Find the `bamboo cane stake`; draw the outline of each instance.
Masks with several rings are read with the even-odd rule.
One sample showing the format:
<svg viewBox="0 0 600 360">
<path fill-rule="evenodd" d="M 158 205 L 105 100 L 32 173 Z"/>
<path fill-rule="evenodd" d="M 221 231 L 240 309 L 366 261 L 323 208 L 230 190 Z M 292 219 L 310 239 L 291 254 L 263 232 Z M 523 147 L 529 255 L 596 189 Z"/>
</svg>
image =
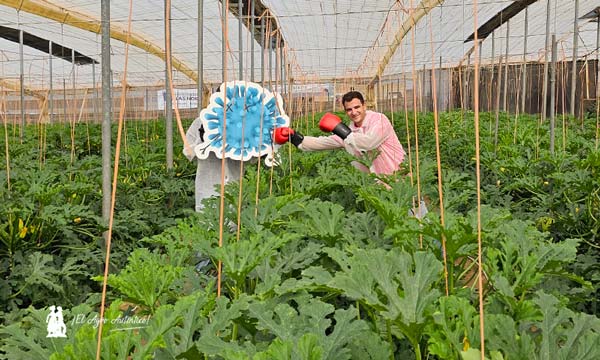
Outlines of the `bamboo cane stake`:
<svg viewBox="0 0 600 360">
<path fill-rule="evenodd" d="M 508 62 L 509 58 L 510 34 L 510 19 L 506 23 L 506 33 L 505 48 L 504 71 L 504 80 L 503 103 L 503 111 L 507 113 L 509 112 L 508 103 L 508 73 L 509 67 Z"/>
<path fill-rule="evenodd" d="M 467 56 L 467 63 L 465 67 L 463 68 L 464 74 L 464 103 L 465 109 L 467 109 L 472 108 L 471 104 L 470 89 L 470 82 L 471 60 L 471 54 L 470 52 Z"/>
<path fill-rule="evenodd" d="M 564 47 L 564 43 L 561 41 L 561 68 L 562 66 L 561 74 L 562 74 L 561 78 L 562 82 L 561 91 L 562 96 L 561 107 L 561 111 L 562 121 L 565 126 L 565 130 L 568 126 L 567 121 L 567 113 L 566 106 L 567 96 L 566 91 L 568 79 L 568 74 L 567 66 L 568 66 L 566 54 Z M 558 110 L 556 104 L 553 110 L 556 114 Z M 558 68 L 558 65 L 555 66 Z M 557 45 L 558 47 L 558 40 Z"/>
<path fill-rule="evenodd" d="M 414 180 L 412 175 L 413 171 L 412 159 L 411 142 L 410 130 L 408 110 L 406 84 L 406 73 L 404 67 L 404 60 L 402 64 L 403 80 L 403 85 L 404 89 L 403 93 L 403 97 L 405 120 L 406 133 L 407 149 L 407 154 L 409 165 L 409 174 L 411 174 L 410 179 L 411 186 L 414 186 Z M 405 47 L 401 47 L 401 56 L 403 60 L 405 59 L 404 48 Z"/>
<path fill-rule="evenodd" d="M 596 111 L 596 124 L 595 145 L 595 149 L 597 152 L 599 143 L 600 117 L 600 92 L 598 88 L 600 84 L 598 77 L 599 72 L 600 56 L 600 15 L 599 13 L 596 19 L 596 46 L 595 53 L 596 51 L 595 83 L 595 89 Z"/>
<path fill-rule="evenodd" d="M 49 91 L 47 91 L 45 98 L 40 109 L 40 113 L 37 124 L 38 124 L 39 144 L 39 154 L 40 152 L 39 161 L 40 170 L 45 160 L 46 141 L 45 137 L 46 133 L 46 129 L 43 123 L 43 109 L 47 106 L 48 96 Z"/>
<path fill-rule="evenodd" d="M 524 16 L 524 33 L 523 56 L 522 71 L 521 80 L 522 84 L 521 91 L 521 110 L 524 114 L 526 111 L 525 109 L 526 105 L 526 97 L 527 75 L 527 48 L 528 34 L 528 30 L 529 12 L 526 6 Z"/>
<path fill-rule="evenodd" d="M 255 219 L 258 215 L 259 195 L 260 191 L 260 187 L 261 165 L 261 157 L 258 157 L 257 166 L 257 177 L 255 187 L 255 211 L 254 213 Z M 260 134 L 263 134 L 264 124 L 263 119 L 265 107 L 263 106 L 261 107 L 260 124 Z M 259 148 L 262 148 L 262 135 L 259 142 Z M 260 52 L 264 55 L 264 50 Z M 264 47 L 264 41 L 263 44 Z M 264 92 L 264 87 L 263 90 Z"/>
<path fill-rule="evenodd" d="M 556 72 L 557 50 L 556 37 L 554 33 L 552 36 L 552 58 L 550 70 L 550 112 L 551 110 L 549 125 L 550 145 L 549 143 L 550 148 L 549 149 L 551 154 L 554 154 L 555 142 L 555 111 L 556 81 Z"/>
<path fill-rule="evenodd" d="M 272 52 L 272 39 L 274 34 L 272 21 L 270 13 L 265 14 L 268 18 L 267 29 L 268 61 L 268 80 L 269 88 L 272 92 L 273 88 L 273 75 Z M 272 195 L 273 187 L 274 171 L 274 167 L 271 167 L 269 174 L 269 196 Z M 290 192 L 294 191 L 293 190 L 292 185 L 292 176 L 291 176 L 293 168 L 292 169 L 291 152 L 291 147 L 288 147 L 289 149 L 290 178 Z"/>
<path fill-rule="evenodd" d="M 282 75 L 280 70 L 281 58 L 279 48 L 280 50 L 280 32 L 276 31 L 274 35 L 275 43 L 274 56 L 275 60 L 274 79 L 275 86 L 271 89 L 274 93 L 276 89 L 280 93 L 282 90 Z"/>
<path fill-rule="evenodd" d="M 585 80 L 586 78 L 585 85 L 586 99 L 589 99 L 590 97 L 590 88 L 589 63 L 586 55 L 584 62 L 584 66 Z"/>
<path fill-rule="evenodd" d="M 23 142 L 24 134 L 26 122 L 25 115 L 25 106 L 24 101 L 25 103 L 24 82 L 24 72 L 23 45 L 24 47 L 23 40 L 23 30 L 19 28 L 19 52 L 20 74 L 19 79 L 20 87 L 19 85 L 20 99 L 20 113 L 21 117 L 20 122 L 20 139 L 21 145 Z"/>
<path fill-rule="evenodd" d="M 548 79 L 548 55 L 550 51 L 550 23 L 551 1 L 547 0 L 546 11 L 546 28 L 545 37 L 544 60 L 543 85 L 542 90 L 542 100 L 541 123 L 546 119 L 547 107 L 547 101 Z"/>
<path fill-rule="evenodd" d="M 415 55 L 415 34 L 416 30 L 414 26 L 411 30 L 411 54 L 413 89 L 413 102 L 414 108 L 413 113 L 415 141 L 415 163 L 417 191 L 417 199 L 418 213 L 421 213 L 421 195 L 420 172 L 419 158 L 418 117 L 418 112 L 416 107 L 417 103 L 416 80 Z M 423 238 L 421 234 L 419 236 L 419 247 L 422 248 L 423 246 Z M 411 10 L 410 11 L 410 16 L 413 16 L 413 0 L 411 0 L 410 3 Z"/>
<path fill-rule="evenodd" d="M 474 110 L 475 140 L 476 173 L 477 191 L 477 231 L 478 253 L 478 287 L 480 331 L 480 342 L 481 360 L 485 360 L 485 337 L 484 316 L 483 287 L 482 233 L 481 224 L 481 199 L 480 148 L 479 125 L 479 63 L 475 59 L 475 70 L 474 99 L 475 103 Z M 478 0 L 473 0 L 474 32 L 475 50 L 479 46 L 478 41 L 478 10 L 477 6 Z"/>
<path fill-rule="evenodd" d="M 129 164 L 128 160 L 129 160 L 128 139 L 129 132 L 128 125 L 130 125 L 126 123 L 123 128 L 123 136 L 124 158 L 124 164 L 125 168 L 127 168 Z M 127 114 L 127 99 L 125 99 L 124 104 L 124 114 Z M 124 85 L 126 89 L 124 92 L 126 97 L 128 93 L 128 85 L 124 84 Z"/>
<path fill-rule="evenodd" d="M 445 212 L 444 207 L 443 186 L 441 160 L 440 142 L 439 127 L 439 118 L 437 102 L 437 84 L 435 72 L 436 71 L 435 58 L 435 54 L 433 44 L 433 39 L 432 20 L 430 14 L 429 19 L 430 42 L 432 59 L 432 88 L 433 106 L 434 124 L 436 147 L 436 156 L 438 180 L 438 193 L 440 205 L 440 224 L 443 230 L 445 229 Z M 441 238 L 442 242 L 442 252 L 444 268 L 445 294 L 449 296 L 448 271 L 446 245 L 446 236 L 442 230 Z"/>
<path fill-rule="evenodd" d="M 498 134 L 499 122 L 500 100 L 500 92 L 502 81 L 501 82 L 502 70 L 502 65 L 503 57 L 504 56 L 500 55 L 498 65 L 498 77 L 496 85 L 496 94 L 495 117 L 494 140 L 494 148 L 496 153 L 498 149 Z"/>
<path fill-rule="evenodd" d="M 390 111 L 392 127 L 395 123 L 394 118 L 394 112 L 393 93 L 393 81 L 391 84 L 391 93 L 389 93 Z"/>
<path fill-rule="evenodd" d="M 489 82 L 488 95 L 488 108 L 490 112 L 492 108 L 492 97 L 493 92 L 492 90 L 494 81 L 495 73 L 495 61 L 494 63 L 495 55 L 495 31 L 492 31 L 491 54 L 491 59 L 490 63 L 491 73 Z M 491 132 L 491 118 L 490 120 L 490 134 Z"/>
<path fill-rule="evenodd" d="M 125 58 L 120 110 L 114 161 L 113 178 L 111 196 L 111 201 L 109 221 L 106 239 L 105 265 L 104 269 L 101 300 L 100 313 L 100 319 L 98 329 L 98 333 L 96 355 L 96 360 L 101 360 L 102 335 L 106 298 L 110 259 L 112 235 L 112 231 L 114 222 L 114 215 L 116 200 L 116 194 L 119 170 L 120 146 L 122 133 L 125 103 L 127 69 L 128 63 L 129 35 L 125 43 Z M 132 23 L 132 13 L 133 9 L 132 4 L 133 0 L 129 0 L 128 35 L 131 31 Z"/>
<path fill-rule="evenodd" d="M 260 65 L 261 75 L 261 84 L 264 92 L 265 82 L 265 66 L 266 46 L 267 42 L 266 37 L 267 36 L 265 15 L 267 10 L 261 14 L 260 19 L 261 25 L 261 59 Z M 259 195 L 260 191 L 261 164 L 261 158 L 259 157 L 257 164 L 257 178 L 255 192 L 255 207 L 254 216 L 257 217 L 258 215 Z M 263 118 L 264 112 L 264 105 L 261 108 L 261 119 Z M 263 123 L 261 120 L 260 125 L 260 132 L 262 135 L 263 127 Z M 290 161 L 291 163 L 291 149 L 289 149 L 289 153 Z"/>
<path fill-rule="evenodd" d="M 75 126 L 75 111 L 72 111 L 72 116 L 69 117 L 70 135 L 71 144 L 70 155 L 70 167 L 72 167 L 74 162 L 75 156 L 75 133 L 76 135 Z M 70 105 L 73 107 L 77 106 L 75 105 L 76 100 L 74 98 Z M 73 97 L 75 97 L 76 93 L 73 93 Z M 70 179 L 72 175 L 72 173 L 70 173 Z"/>
<path fill-rule="evenodd" d="M 570 115 L 575 117 L 575 106 L 577 79 L 577 61 L 578 45 L 579 31 L 578 27 L 579 11 L 579 0 L 575 0 L 574 14 L 573 31 L 573 39 L 572 62 L 571 77 L 570 110 Z"/>
<path fill-rule="evenodd" d="M 165 156 L 167 172 L 170 172 L 174 166 L 173 132 L 173 103 L 177 104 L 178 100 L 170 90 L 172 86 L 171 81 L 173 76 L 168 72 L 172 70 L 171 66 L 173 58 L 171 58 L 172 54 L 170 51 L 172 45 L 171 30 L 171 23 L 170 18 L 171 14 L 170 3 L 165 0 L 164 16 L 165 50 L 165 82 L 164 86 L 165 96 L 165 105 L 164 109 L 165 113 Z"/>
<path fill-rule="evenodd" d="M 514 119 L 513 136 L 513 143 L 515 146 L 517 142 L 518 126 L 518 121 L 520 112 L 519 111 L 519 105 L 520 95 L 518 89 L 514 89 L 516 90 L 515 109 Z"/>
<path fill-rule="evenodd" d="M 85 118 L 86 132 L 86 141 L 88 152 L 88 156 L 92 155 L 91 154 L 91 143 L 89 127 L 90 120 L 90 116 L 89 112 L 86 112 Z M 94 100 L 92 98 L 92 105 Z"/>
<path fill-rule="evenodd" d="M 222 44 L 223 84 L 227 84 L 227 59 L 228 37 L 228 18 L 229 0 L 224 0 L 222 3 Z M 226 161 L 225 156 L 223 156 L 221 160 L 220 196 L 219 219 L 219 237 L 218 244 L 219 248 L 223 248 L 224 228 L 223 230 L 224 220 L 224 215 L 225 181 L 225 173 Z M 227 113 L 227 102 L 226 89 L 223 89 L 222 93 L 224 105 L 223 120 L 223 131 L 222 154 L 224 155 L 226 147 Z M 217 297 L 221 297 L 222 277 L 222 260 L 219 259 L 217 267 Z M 169 4 L 170 8 L 170 0 L 166 0 Z"/>
<path fill-rule="evenodd" d="M 4 129 L 5 145 L 5 154 L 7 174 L 7 188 L 9 192 L 11 191 L 10 172 L 10 162 L 9 141 L 8 132 L 9 132 L 6 114 L 7 113 L 6 108 L 6 102 L 5 91 L 1 91 L 2 97 L 2 101 L 0 101 L 0 115 L 3 120 Z"/>
<path fill-rule="evenodd" d="M 44 135 L 43 130 L 44 125 L 43 125 L 42 121 L 44 114 L 44 108 L 46 105 L 46 100 L 43 100 L 41 104 L 38 103 L 38 107 L 39 113 L 37 121 L 35 124 L 38 137 L 39 169 L 41 169 L 43 164 L 43 153 L 44 141 L 43 137 Z M 45 88 L 44 84 L 44 80 L 45 64 L 42 62 L 41 81 L 40 87 Z M 29 72 L 29 76 L 32 77 L 31 70 Z M 47 97 L 47 91 L 46 94 Z"/>
<path fill-rule="evenodd" d="M 241 219 L 243 187 L 244 161 L 240 159 L 240 176 L 238 180 L 239 184 L 238 193 L 237 217 L 236 228 L 236 241 L 239 242 L 241 234 Z M 240 146 L 243 153 L 245 137 L 244 136 L 245 132 L 246 120 L 246 115 L 244 114 L 242 119 L 241 138 L 241 144 Z M 245 94 L 244 101 L 244 108 L 246 108 L 246 100 L 247 98 Z M 263 135 L 260 131 L 261 140 Z M 244 69 L 240 70 L 240 74 L 244 71 L 242 70 Z M 261 149 L 261 144 L 259 144 L 259 149 Z M 242 3 L 238 3 L 240 7 Z M 239 22 L 241 23 L 241 19 L 240 17 Z M 241 17 L 241 11 L 239 15 Z M 247 89 L 247 83 L 246 86 Z"/>
<path fill-rule="evenodd" d="M 425 70 L 425 66 L 423 66 L 423 68 L 418 77 L 419 98 L 419 108 L 420 112 L 424 113 L 425 111 L 424 98 L 424 84 Z"/>
<path fill-rule="evenodd" d="M 465 122 L 464 121 L 464 114 L 465 106 L 463 90 L 463 84 L 462 73 L 464 70 L 463 71 L 461 68 L 457 69 L 458 77 L 458 83 L 459 93 L 460 103 L 461 119 L 461 123 Z M 463 67 L 462 64 L 461 67 Z"/>
<path fill-rule="evenodd" d="M 313 120 L 314 123 L 315 119 L 316 113 L 317 112 L 316 105 L 316 99 L 317 101 L 314 91 L 313 93 L 311 107 L 311 116 Z M 316 84 L 316 75 L 314 78 Z"/>
</svg>

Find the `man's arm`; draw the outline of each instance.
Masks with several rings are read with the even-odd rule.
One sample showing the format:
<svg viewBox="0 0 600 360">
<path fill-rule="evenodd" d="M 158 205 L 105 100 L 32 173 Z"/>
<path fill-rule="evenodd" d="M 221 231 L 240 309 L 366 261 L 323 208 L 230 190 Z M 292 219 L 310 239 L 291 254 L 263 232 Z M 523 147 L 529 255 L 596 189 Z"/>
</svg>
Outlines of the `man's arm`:
<svg viewBox="0 0 600 360">
<path fill-rule="evenodd" d="M 321 137 L 304 136 L 299 132 L 287 127 L 279 127 L 274 130 L 273 137 L 274 143 L 282 145 L 289 141 L 290 142 L 301 150 L 306 151 L 312 151 L 336 149 L 344 147 L 344 141 L 339 137 L 334 135 L 332 136 L 319 136 Z"/>
<path fill-rule="evenodd" d="M 364 134 L 358 133 L 353 133 L 351 137 L 353 138 L 353 144 L 356 149 L 360 151 L 369 151 L 378 148 L 387 138 L 390 135 L 386 133 L 373 132 Z"/>
<path fill-rule="evenodd" d="M 389 124 L 389 120 L 382 114 L 379 114 L 379 118 L 370 121 L 369 129 L 367 133 L 353 132 L 348 126 L 343 123 L 339 117 L 331 113 L 327 113 L 320 119 L 319 126 L 322 131 L 329 132 L 333 132 L 340 141 L 343 140 L 344 146 L 349 152 L 364 152 L 378 148 L 386 139 L 392 129 L 384 130 L 386 124 Z"/>
<path fill-rule="evenodd" d="M 335 135 L 330 136 L 321 136 L 319 137 L 305 136 L 303 142 L 297 147 L 304 151 L 312 151 L 327 150 L 343 148 L 344 147 L 344 143 L 341 138 Z"/>
</svg>

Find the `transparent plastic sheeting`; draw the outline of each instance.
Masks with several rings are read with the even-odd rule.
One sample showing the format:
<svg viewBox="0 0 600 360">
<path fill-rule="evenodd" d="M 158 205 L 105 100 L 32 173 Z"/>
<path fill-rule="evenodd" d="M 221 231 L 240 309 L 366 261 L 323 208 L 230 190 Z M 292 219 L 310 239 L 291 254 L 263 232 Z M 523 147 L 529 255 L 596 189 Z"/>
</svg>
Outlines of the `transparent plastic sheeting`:
<svg viewBox="0 0 600 360">
<path fill-rule="evenodd" d="M 278 23 L 287 46 L 286 53 L 291 62 L 292 76 L 297 79 L 306 78 L 328 79 L 344 77 L 373 77 L 402 24 L 409 19 L 411 1 L 381 0 L 296 0 L 292 1 L 262 0 Z M 472 48 L 473 42 L 464 42 L 474 31 L 473 2 L 469 0 L 447 0 L 434 8 L 417 23 L 414 44 L 414 63 L 412 57 L 413 45 L 411 32 L 406 35 L 383 73 L 389 75 L 410 72 L 413 64 L 418 70 L 435 66 L 456 66 Z M 101 37 L 96 34 L 3 5 L 0 0 L 0 24 L 21 29 L 78 51 L 100 62 Z M 172 0 L 172 55 L 191 69 L 197 70 L 198 0 Z M 221 1 L 204 0 L 204 80 L 211 83 L 222 83 L 222 58 Z M 132 31 L 164 50 L 164 0 L 134 0 Z M 164 83 L 164 61 L 159 57 L 133 46 L 130 48 L 127 79 L 130 85 L 160 85 Z M 570 59 L 572 55 L 574 8 L 574 1 L 550 0 L 550 33 L 555 33 L 559 43 L 559 59 Z M 527 49 L 525 57 L 528 61 L 544 61 L 546 34 L 546 14 L 547 0 L 539 0 L 529 6 Z M 92 65 L 73 66 L 67 61 L 53 59 L 53 87 L 58 88 L 75 81 L 74 87 L 92 86 Z M 49 87 L 48 54 L 25 47 L 25 81 L 28 87 L 45 89 Z M 0 78 L 18 80 L 20 72 L 18 43 L 0 40 Z M 238 19 L 229 13 L 228 20 L 227 78 L 239 80 Z M 525 10 L 511 19 L 508 41 L 509 61 L 523 61 Z M 481 45 L 481 60 L 485 65 L 506 54 L 507 36 L 507 23 L 495 30 L 493 47 L 491 35 Z M 261 54 L 259 45 L 244 25 L 242 31 L 244 80 L 250 80 L 250 56 L 254 57 L 256 81 L 260 81 Z M 36 0 L 43 4 L 53 3 L 65 10 L 100 20 L 100 0 Z M 596 55 L 596 23 L 586 19 L 579 21 L 579 57 Z M 514 1 L 478 1 L 478 25 L 482 25 Z M 113 83 L 118 84 L 121 79 L 124 66 L 124 43 L 113 39 L 111 43 Z M 113 26 L 126 30 L 129 10 L 129 1 L 111 1 L 111 21 Z M 597 0 L 579 0 L 579 18 L 598 7 Z M 175 70 L 174 79 L 175 84 L 190 84 L 195 83 L 187 76 Z M 273 52 L 264 62 L 275 68 L 276 58 Z M 100 65 L 96 65 L 96 83 L 100 84 Z M 254 42 L 255 54 L 250 54 L 250 41 Z M 416 0 L 411 2 L 415 7 L 422 3 Z M 230 0 L 234 7 L 237 0 Z"/>
<path fill-rule="evenodd" d="M 435 8 L 419 22 L 416 28 L 415 49 L 415 66 L 419 69 L 433 67 L 432 62 L 438 67 L 455 66 L 461 62 L 468 64 L 466 55 L 474 46 L 473 42 L 464 42 L 474 31 L 473 1 L 455 0 L 446 0 L 442 5 Z M 506 57 L 508 43 L 508 62 L 530 61 L 535 62 L 544 62 L 545 58 L 547 0 L 539 0 L 528 6 L 527 27 L 527 48 L 524 47 L 526 18 L 524 10 L 496 29 L 493 40 L 491 33 L 480 45 L 481 55 L 473 54 L 470 58 L 470 64 L 474 64 L 475 56 L 480 56 L 482 65 L 497 63 L 500 57 Z M 555 33 L 558 43 L 558 60 L 572 59 L 575 10 L 575 1 L 550 0 L 550 36 Z M 597 23 L 586 19 L 579 19 L 578 58 L 583 58 L 587 56 L 596 59 L 596 39 Z M 413 61 L 411 57 L 412 43 L 410 34 L 408 34 L 386 68 L 384 75 L 388 75 L 411 71 Z M 478 22 L 479 28 L 503 9 L 511 5 L 514 1 L 478 1 Z M 593 0 L 579 0 L 579 18 L 593 11 L 600 3 Z M 509 30 L 507 41 L 507 26 Z M 432 42 L 434 51 L 432 55 Z"/>
<path fill-rule="evenodd" d="M 101 58 L 101 35 L 64 24 L 6 6 L 0 0 L 0 25 L 19 29 L 74 49 L 100 62 Z M 197 72 L 198 66 L 198 0 L 172 0 L 171 32 L 173 57 L 180 60 L 188 67 Z M 204 0 L 203 20 L 204 24 L 204 81 L 210 83 L 222 83 L 222 33 L 221 2 L 214 0 Z M 146 41 L 155 45 L 161 49 L 165 49 L 164 30 L 164 0 L 133 0 L 132 32 L 141 36 Z M 133 86 L 148 86 L 164 84 L 165 64 L 162 58 L 130 45 L 129 52 L 127 83 Z M 62 88 L 64 79 L 67 87 L 72 86 L 74 72 L 76 87 L 90 87 L 93 83 L 92 73 L 95 69 L 96 83 L 100 85 L 101 65 L 72 66 L 70 62 L 54 57 L 53 62 L 53 88 Z M 26 86 L 33 88 L 49 88 L 49 54 L 24 46 Z M 18 80 L 20 72 L 19 43 L 0 40 L 0 78 Z M 227 59 L 227 79 L 237 79 L 239 70 L 239 26 L 237 18 L 228 14 L 228 46 L 230 50 Z M 55 4 L 74 15 L 82 14 L 100 21 L 101 2 L 85 0 L 50 0 L 43 2 Z M 249 79 L 250 41 L 254 42 L 255 52 L 254 56 L 255 72 L 260 77 L 260 47 L 244 25 L 242 30 L 244 77 Z M 124 66 L 125 43 L 111 38 L 111 65 L 113 73 L 113 84 L 118 85 L 122 78 Z M 129 1 L 111 1 L 111 25 L 126 31 L 128 23 Z M 196 82 L 174 69 L 174 84 L 191 84 Z"/>
</svg>

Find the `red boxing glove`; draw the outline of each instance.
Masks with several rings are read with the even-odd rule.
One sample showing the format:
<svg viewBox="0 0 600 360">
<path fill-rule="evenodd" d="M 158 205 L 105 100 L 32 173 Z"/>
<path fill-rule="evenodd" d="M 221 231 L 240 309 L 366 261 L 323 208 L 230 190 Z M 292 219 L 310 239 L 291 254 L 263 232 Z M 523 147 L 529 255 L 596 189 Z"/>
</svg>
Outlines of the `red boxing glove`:
<svg viewBox="0 0 600 360">
<path fill-rule="evenodd" d="M 284 144 L 288 141 L 292 141 L 290 142 L 297 147 L 301 144 L 304 138 L 302 134 L 299 133 L 288 127 L 279 127 L 274 130 L 274 135 L 273 135 L 275 143 L 280 144 Z"/>
<path fill-rule="evenodd" d="M 285 144 L 289 139 L 290 133 L 294 133 L 295 132 L 291 129 L 287 127 L 279 127 L 274 130 L 274 139 L 275 143 L 280 144 Z"/>
<path fill-rule="evenodd" d="M 343 139 L 347 138 L 351 134 L 351 130 L 348 126 L 341 122 L 341 119 L 337 116 L 331 113 L 326 113 L 321 119 L 319 123 L 319 127 L 322 131 L 327 132 L 331 132 L 336 135 L 337 135 Z"/>
</svg>

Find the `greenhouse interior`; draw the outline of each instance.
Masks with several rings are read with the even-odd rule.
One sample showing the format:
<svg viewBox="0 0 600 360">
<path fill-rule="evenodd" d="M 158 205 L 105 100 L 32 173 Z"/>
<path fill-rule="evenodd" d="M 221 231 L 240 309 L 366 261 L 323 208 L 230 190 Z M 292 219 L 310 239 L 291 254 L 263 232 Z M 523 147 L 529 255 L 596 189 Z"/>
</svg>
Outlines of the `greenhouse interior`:
<svg viewBox="0 0 600 360">
<path fill-rule="evenodd" d="M 0 110 L 2 134 L 0 225 L 0 359 L 330 359 L 579 359 L 600 359 L 600 149 L 599 61 L 600 57 L 600 2 L 587 0 L 134 0 L 0 0 Z"/>
</svg>

